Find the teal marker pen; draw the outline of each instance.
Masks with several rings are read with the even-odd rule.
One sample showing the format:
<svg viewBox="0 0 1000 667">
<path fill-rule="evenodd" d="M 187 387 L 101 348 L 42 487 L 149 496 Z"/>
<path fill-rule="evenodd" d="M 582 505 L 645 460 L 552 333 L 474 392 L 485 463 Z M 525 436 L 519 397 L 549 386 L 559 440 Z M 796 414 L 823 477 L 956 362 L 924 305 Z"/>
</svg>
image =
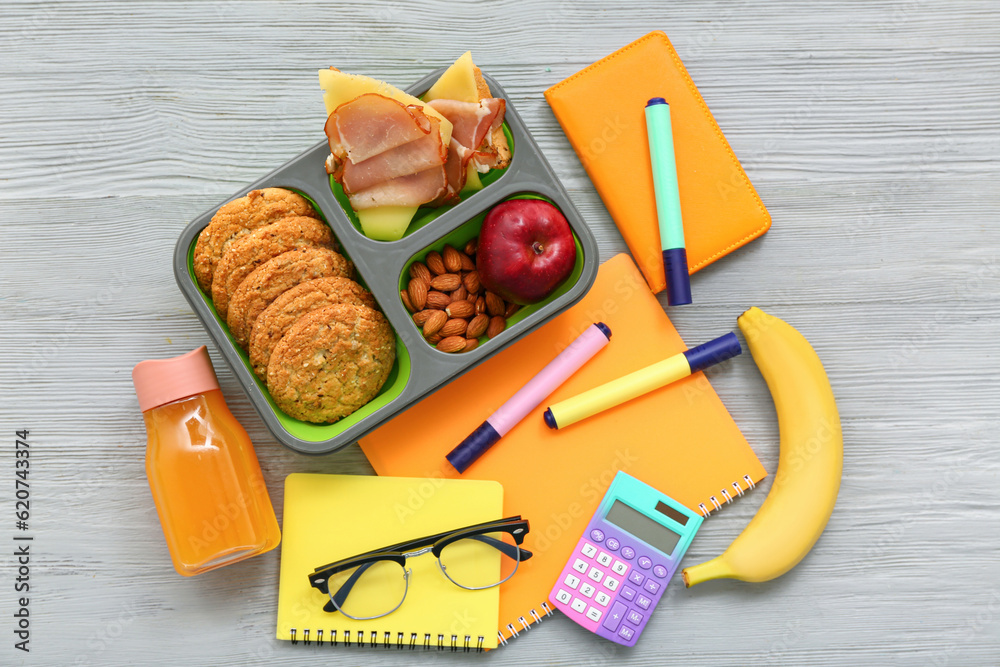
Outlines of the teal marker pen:
<svg viewBox="0 0 1000 667">
<path fill-rule="evenodd" d="M 655 97 L 647 102 L 645 110 L 656 206 L 667 287 L 668 305 L 682 305 L 692 303 L 676 166 L 669 105 L 663 98 Z"/>
</svg>

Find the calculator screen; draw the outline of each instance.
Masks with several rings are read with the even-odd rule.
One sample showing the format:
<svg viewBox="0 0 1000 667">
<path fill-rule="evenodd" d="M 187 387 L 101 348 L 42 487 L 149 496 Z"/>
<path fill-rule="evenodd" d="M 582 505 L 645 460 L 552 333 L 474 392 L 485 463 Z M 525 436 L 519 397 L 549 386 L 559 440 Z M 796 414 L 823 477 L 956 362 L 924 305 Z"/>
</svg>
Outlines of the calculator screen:
<svg viewBox="0 0 1000 667">
<path fill-rule="evenodd" d="M 666 554 L 671 554 L 682 536 L 620 501 L 616 500 L 605 516 L 605 520 L 635 536 Z"/>
</svg>

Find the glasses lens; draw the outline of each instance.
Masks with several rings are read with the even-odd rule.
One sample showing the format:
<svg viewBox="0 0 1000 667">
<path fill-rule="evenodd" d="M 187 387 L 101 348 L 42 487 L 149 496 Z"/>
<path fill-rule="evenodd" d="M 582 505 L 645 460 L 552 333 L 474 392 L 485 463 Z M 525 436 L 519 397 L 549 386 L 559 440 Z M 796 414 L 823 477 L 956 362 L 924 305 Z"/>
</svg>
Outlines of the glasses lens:
<svg viewBox="0 0 1000 667">
<path fill-rule="evenodd" d="M 407 580 L 404 568 L 396 562 L 386 560 L 371 562 L 331 575 L 329 582 L 330 597 L 337 609 L 349 617 L 362 620 L 383 616 L 395 610 L 402 602 L 406 594 Z"/>
<path fill-rule="evenodd" d="M 474 589 L 494 586 L 511 577 L 519 564 L 519 550 L 512 536 L 505 532 L 494 532 L 467 537 L 449 544 L 442 550 L 439 559 L 442 568 L 446 576 L 459 586 Z"/>
</svg>

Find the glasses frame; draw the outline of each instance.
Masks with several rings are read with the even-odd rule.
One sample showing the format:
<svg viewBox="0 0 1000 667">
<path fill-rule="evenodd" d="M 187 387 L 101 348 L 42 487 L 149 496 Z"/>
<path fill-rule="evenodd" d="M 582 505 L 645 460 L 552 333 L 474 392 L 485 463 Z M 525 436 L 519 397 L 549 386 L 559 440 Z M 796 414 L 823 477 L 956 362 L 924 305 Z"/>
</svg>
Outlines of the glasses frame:
<svg viewBox="0 0 1000 667">
<path fill-rule="evenodd" d="M 392 613 L 402 605 L 408 591 L 409 576 L 413 572 L 406 567 L 406 559 L 430 553 L 434 555 L 443 574 L 449 581 L 466 590 L 481 590 L 495 587 L 508 580 L 516 571 L 520 563 L 531 558 L 533 553 L 520 547 L 530 528 L 529 522 L 518 515 L 456 529 L 380 548 L 318 567 L 308 577 L 311 585 L 329 598 L 322 610 L 330 613 L 339 612 L 354 620 L 368 620 L 385 616 Z M 396 607 L 382 614 L 369 617 L 356 617 L 346 613 L 336 605 L 329 590 L 329 578 L 336 573 L 381 561 L 395 562 L 403 569 L 405 586 L 403 595 Z M 495 584 L 481 587 L 470 587 L 460 584 L 450 577 L 440 559 L 440 554 L 446 546 L 463 539 L 492 532 L 503 532 L 511 535 L 515 543 L 517 564 L 509 575 Z"/>
</svg>

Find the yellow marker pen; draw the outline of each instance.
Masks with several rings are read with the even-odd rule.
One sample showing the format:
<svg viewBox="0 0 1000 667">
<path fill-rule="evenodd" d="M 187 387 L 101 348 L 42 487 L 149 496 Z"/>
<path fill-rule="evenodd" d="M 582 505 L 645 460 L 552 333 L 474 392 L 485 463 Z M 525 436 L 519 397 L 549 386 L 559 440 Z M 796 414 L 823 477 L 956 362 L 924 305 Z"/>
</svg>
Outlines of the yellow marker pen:
<svg viewBox="0 0 1000 667">
<path fill-rule="evenodd" d="M 552 429 L 560 429 L 649 392 L 740 354 L 742 350 L 736 335 L 731 332 L 718 338 L 567 399 L 548 408 L 543 415 L 545 423 Z"/>
</svg>

